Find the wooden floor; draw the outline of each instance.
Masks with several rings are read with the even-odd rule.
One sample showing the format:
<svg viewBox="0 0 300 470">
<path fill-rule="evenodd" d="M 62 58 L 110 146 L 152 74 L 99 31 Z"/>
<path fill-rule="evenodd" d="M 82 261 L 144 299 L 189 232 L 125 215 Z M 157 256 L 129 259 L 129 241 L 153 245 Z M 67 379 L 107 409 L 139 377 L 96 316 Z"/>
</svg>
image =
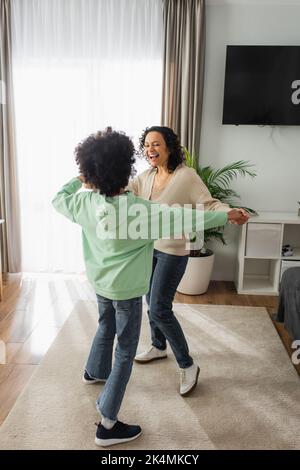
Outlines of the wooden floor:
<svg viewBox="0 0 300 470">
<path fill-rule="evenodd" d="M 94 295 L 84 276 L 67 276 L 51 274 L 31 275 L 9 275 L 4 284 L 4 299 L 0 304 L 0 338 L 6 345 L 6 363 L 0 366 L 0 424 L 3 422 L 13 405 L 34 371 L 36 369 L 72 310 L 77 300 L 94 300 Z M 270 315 L 277 309 L 277 298 L 272 296 L 259 296 L 237 295 L 233 283 L 229 282 L 219 282 L 213 281 L 210 285 L 208 292 L 200 296 L 188 296 L 176 293 L 175 302 L 226 305 L 256 306 L 266 307 Z M 291 340 L 281 324 L 274 323 L 289 355 L 293 352 L 290 347 Z M 300 376 L 300 364 L 297 369 Z"/>
</svg>

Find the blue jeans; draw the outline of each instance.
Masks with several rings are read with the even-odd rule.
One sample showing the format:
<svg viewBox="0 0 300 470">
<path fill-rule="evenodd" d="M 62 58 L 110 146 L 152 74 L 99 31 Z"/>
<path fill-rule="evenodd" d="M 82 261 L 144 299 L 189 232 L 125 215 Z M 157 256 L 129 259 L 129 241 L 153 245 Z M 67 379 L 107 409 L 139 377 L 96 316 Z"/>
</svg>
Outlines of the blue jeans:
<svg viewBox="0 0 300 470">
<path fill-rule="evenodd" d="M 117 420 L 117 416 L 124 396 L 127 384 L 131 374 L 133 361 L 135 356 L 140 334 L 142 311 L 142 296 L 128 300 L 111 300 L 97 294 L 97 298 L 99 315 L 99 322 L 97 331 L 92 344 L 86 366 L 86 370 L 92 378 L 106 379 L 106 383 L 102 392 L 97 399 L 97 409 L 101 412 L 102 416 L 113 420 Z M 112 362 L 113 346 L 115 335 L 117 335 L 117 343 L 115 351 L 115 360 L 112 368 Z"/>
<path fill-rule="evenodd" d="M 168 341 L 180 368 L 185 368 L 189 367 L 193 364 L 193 360 L 190 356 L 188 346 L 182 329 L 172 310 L 172 303 L 178 286 L 185 271 L 188 260 L 188 256 L 178 256 L 161 252 L 154 249 L 152 273 L 150 284 L 150 290 L 146 296 L 146 300 L 148 304 L 148 313 L 151 330 L 152 345 L 161 350 L 166 349 L 166 340 Z"/>
</svg>

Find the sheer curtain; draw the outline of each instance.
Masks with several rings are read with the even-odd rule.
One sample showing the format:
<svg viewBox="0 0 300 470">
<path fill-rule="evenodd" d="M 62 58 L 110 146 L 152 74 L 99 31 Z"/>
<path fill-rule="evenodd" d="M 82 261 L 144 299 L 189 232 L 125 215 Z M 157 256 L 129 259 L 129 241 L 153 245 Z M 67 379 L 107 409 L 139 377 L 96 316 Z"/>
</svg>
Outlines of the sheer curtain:
<svg viewBox="0 0 300 470">
<path fill-rule="evenodd" d="M 161 0 L 12 0 L 13 44 L 13 74 L 15 90 L 17 139 L 21 202 L 21 225 L 24 271 L 71 272 L 83 272 L 80 229 L 56 213 L 50 203 L 55 192 L 69 179 L 77 174 L 73 152 L 77 143 L 92 132 L 110 125 L 127 133 L 137 142 L 143 128 L 160 122 L 162 85 L 163 25 Z M 138 162 L 137 167 L 138 172 L 145 168 L 145 162 Z"/>
</svg>

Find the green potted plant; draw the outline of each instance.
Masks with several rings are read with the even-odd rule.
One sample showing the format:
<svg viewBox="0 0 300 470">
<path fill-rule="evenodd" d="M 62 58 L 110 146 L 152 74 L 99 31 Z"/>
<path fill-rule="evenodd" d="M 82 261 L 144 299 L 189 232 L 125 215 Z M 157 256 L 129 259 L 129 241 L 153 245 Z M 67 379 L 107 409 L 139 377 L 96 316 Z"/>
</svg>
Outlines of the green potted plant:
<svg viewBox="0 0 300 470">
<path fill-rule="evenodd" d="M 209 190 L 212 196 L 222 202 L 226 203 L 231 207 L 242 208 L 251 214 L 255 215 L 256 211 L 250 208 L 238 204 L 234 201 L 241 198 L 230 186 L 231 181 L 239 176 L 246 176 L 255 177 L 256 173 L 250 168 L 254 165 L 242 160 L 228 164 L 222 168 L 216 170 L 209 166 L 202 167 L 198 164 L 198 160 L 194 154 L 192 155 L 185 148 L 185 162 L 187 166 L 195 170 Z M 191 295 L 203 294 L 207 291 L 213 267 L 214 257 L 213 251 L 207 248 L 208 241 L 214 239 L 218 240 L 225 245 L 224 231 L 225 226 L 214 229 L 204 230 L 204 242 L 201 248 L 194 248 L 193 245 L 197 240 L 197 233 L 191 234 L 190 241 L 192 243 L 187 267 L 184 275 L 177 289 L 179 292 Z"/>
</svg>

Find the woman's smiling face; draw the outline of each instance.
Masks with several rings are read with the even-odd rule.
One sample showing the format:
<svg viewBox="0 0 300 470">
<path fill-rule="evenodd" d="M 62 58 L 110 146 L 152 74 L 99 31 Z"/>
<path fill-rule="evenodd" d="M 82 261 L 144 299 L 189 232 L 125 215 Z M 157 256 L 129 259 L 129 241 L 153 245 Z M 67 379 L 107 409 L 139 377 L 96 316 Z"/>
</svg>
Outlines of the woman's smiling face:
<svg viewBox="0 0 300 470">
<path fill-rule="evenodd" d="M 169 158 L 169 151 L 163 136 L 160 132 L 152 131 L 146 135 L 144 146 L 144 153 L 151 166 L 155 167 L 160 166 L 166 166 Z"/>
</svg>

